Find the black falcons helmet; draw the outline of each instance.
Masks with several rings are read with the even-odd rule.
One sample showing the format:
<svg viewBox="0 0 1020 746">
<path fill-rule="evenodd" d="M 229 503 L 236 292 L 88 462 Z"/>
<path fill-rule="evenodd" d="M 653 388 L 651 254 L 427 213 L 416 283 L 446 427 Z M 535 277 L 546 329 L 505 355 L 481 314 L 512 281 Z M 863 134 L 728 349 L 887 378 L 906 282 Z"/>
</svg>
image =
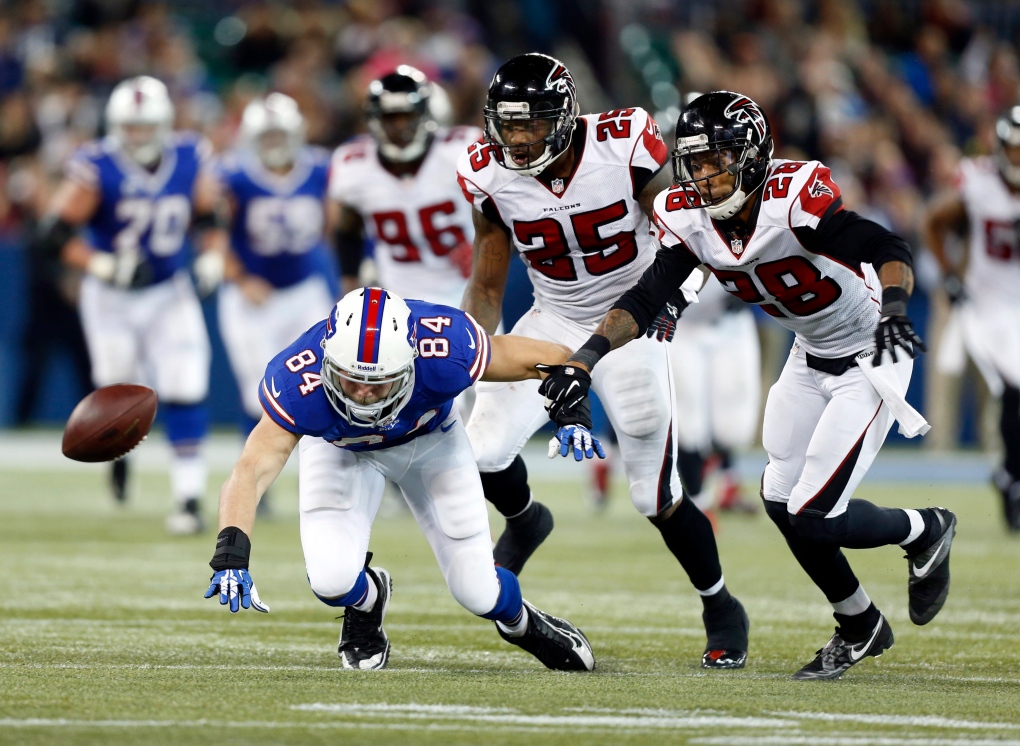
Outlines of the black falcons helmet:
<svg viewBox="0 0 1020 746">
<path fill-rule="evenodd" d="M 1020 105 L 1016 105 L 1000 115 L 995 124 L 996 141 L 995 154 L 995 159 L 1001 174 L 1008 184 L 1014 187 L 1020 187 L 1020 167 L 1012 163 L 1004 150 L 1005 146 L 1020 147 Z"/>
<path fill-rule="evenodd" d="M 381 153 L 387 160 L 401 162 L 413 161 L 421 157 L 427 149 L 437 125 L 430 111 L 431 84 L 422 72 L 408 65 L 401 65 L 393 72 L 373 81 L 369 85 L 366 103 L 366 113 L 369 130 L 377 142 Z M 382 116 L 394 113 L 417 113 L 414 136 L 410 143 L 402 145 L 391 141 L 382 125 Z"/>
<path fill-rule="evenodd" d="M 484 115 L 486 122 L 485 138 L 497 147 L 501 165 L 522 175 L 536 176 L 569 147 L 578 109 L 574 82 L 567 68 L 559 60 L 543 54 L 529 53 L 512 58 L 497 70 L 489 87 Z M 538 120 L 549 121 L 549 133 L 530 142 L 517 144 L 513 149 L 518 152 L 529 146 L 545 143 L 545 148 L 540 156 L 524 163 L 515 162 L 504 138 L 504 132 L 513 120 Z"/>
<path fill-rule="evenodd" d="M 709 180 L 725 171 L 736 176 L 733 189 L 720 194 L 713 194 L 709 188 L 701 193 L 701 204 L 714 219 L 728 219 L 738 212 L 748 197 L 763 184 L 768 172 L 774 147 L 769 122 L 762 109 L 750 97 L 727 91 L 715 91 L 700 96 L 691 101 L 679 116 L 675 131 L 675 149 L 672 154 L 674 182 L 697 190 L 699 183 L 710 184 Z M 707 172 L 699 171 L 696 178 L 691 157 L 704 170 L 709 157 Z M 715 156 L 698 156 L 701 153 L 711 153 Z"/>
</svg>

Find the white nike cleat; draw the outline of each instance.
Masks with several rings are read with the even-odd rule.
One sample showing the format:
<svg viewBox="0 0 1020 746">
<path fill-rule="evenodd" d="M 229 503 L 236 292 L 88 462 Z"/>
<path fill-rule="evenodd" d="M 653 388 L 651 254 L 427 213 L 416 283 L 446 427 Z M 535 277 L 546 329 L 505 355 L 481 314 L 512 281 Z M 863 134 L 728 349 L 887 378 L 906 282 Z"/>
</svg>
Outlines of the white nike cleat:
<svg viewBox="0 0 1020 746">
<path fill-rule="evenodd" d="M 890 626 L 882 615 L 878 623 L 865 640 L 854 643 L 844 640 L 841 634 L 841 628 L 837 627 L 835 633 L 821 650 L 817 651 L 817 657 L 811 662 L 795 673 L 792 678 L 796 680 L 827 680 L 839 678 L 845 671 L 866 657 L 878 657 L 894 644 L 894 637 Z"/>
<path fill-rule="evenodd" d="M 931 621 L 942 608 L 948 595 L 950 582 L 949 554 L 957 523 L 956 515 L 944 508 L 936 507 L 930 509 L 938 523 L 924 545 L 905 555 L 909 565 L 909 578 L 908 587 L 910 620 L 917 625 L 924 625 Z"/>
</svg>

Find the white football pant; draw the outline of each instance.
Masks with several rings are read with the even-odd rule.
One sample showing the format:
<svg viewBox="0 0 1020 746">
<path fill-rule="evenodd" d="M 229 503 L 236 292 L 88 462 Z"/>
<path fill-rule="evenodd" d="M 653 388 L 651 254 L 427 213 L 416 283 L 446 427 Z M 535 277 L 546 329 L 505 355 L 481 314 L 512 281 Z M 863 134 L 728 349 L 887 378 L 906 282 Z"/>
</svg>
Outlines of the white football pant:
<svg viewBox="0 0 1020 746">
<path fill-rule="evenodd" d="M 630 486 L 630 497 L 637 510 L 646 517 L 658 515 L 682 495 L 676 464 L 676 443 L 673 380 L 665 344 L 642 337 L 606 355 L 594 369 L 592 384 L 617 434 L 620 454 Z M 509 466 L 531 436 L 549 420 L 542 397 L 537 392 L 539 380 L 512 383 L 477 383 L 474 409 L 467 429 L 481 473 L 501 472 Z M 576 350 L 591 336 L 590 330 L 536 304 L 518 322 L 510 333 L 559 343 Z"/>
<path fill-rule="evenodd" d="M 189 275 L 185 272 L 180 272 L 173 277 L 152 286 L 136 290 L 128 290 L 112 287 L 91 276 L 83 278 L 79 308 L 92 366 L 93 381 L 97 387 L 128 382 L 145 384 L 154 388 L 161 400 L 181 404 L 198 404 L 207 397 L 211 351 L 202 310 Z"/>
<path fill-rule="evenodd" d="M 452 596 L 471 613 L 481 615 L 490 612 L 496 604 L 500 590 L 493 560 L 486 503 L 468 437 L 455 409 L 443 425 L 432 432 L 395 447 L 366 452 L 346 451 L 320 438 L 302 437 L 299 446 L 299 487 L 300 533 L 311 590 L 321 597 L 336 598 L 350 592 L 363 568 L 372 526 L 383 496 L 386 477 L 396 483 L 432 548 Z M 385 564 L 385 557 L 379 556 L 379 564 Z"/>
<path fill-rule="evenodd" d="M 676 419 L 679 443 L 684 450 L 707 453 L 714 443 L 729 449 L 744 447 L 753 442 L 757 432 L 761 394 L 759 340 L 753 314 L 748 310 L 722 314 L 715 323 L 696 323 L 680 320 L 673 341 L 668 346 L 676 389 L 676 410 L 684 415 Z"/>
<path fill-rule="evenodd" d="M 788 513 L 833 517 L 844 513 L 849 500 L 873 462 L 894 420 L 893 416 L 858 366 L 851 368 L 839 377 L 808 368 L 803 350 L 795 344 L 779 379 L 769 392 L 764 415 L 763 442 L 769 458 L 762 480 L 763 497 L 767 500 L 787 503 Z M 904 351 L 898 349 L 895 369 L 905 391 L 911 376 L 913 361 Z M 890 364 L 886 354 L 884 364 Z"/>
</svg>

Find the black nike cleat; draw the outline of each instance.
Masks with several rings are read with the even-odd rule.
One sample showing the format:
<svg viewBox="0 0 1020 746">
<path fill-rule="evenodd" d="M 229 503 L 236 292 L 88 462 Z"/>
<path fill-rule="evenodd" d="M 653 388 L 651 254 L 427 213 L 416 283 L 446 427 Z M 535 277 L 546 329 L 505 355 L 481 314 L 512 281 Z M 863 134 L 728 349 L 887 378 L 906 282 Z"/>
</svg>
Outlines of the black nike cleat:
<svg viewBox="0 0 1020 746">
<path fill-rule="evenodd" d="M 1014 480 L 1007 470 L 1003 468 L 996 472 L 992 480 L 994 486 L 1001 496 L 1004 516 L 1008 530 L 1014 532 L 1020 531 L 1020 480 Z"/>
<path fill-rule="evenodd" d="M 493 556 L 496 564 L 517 575 L 521 573 L 526 562 L 552 531 L 554 526 L 553 517 L 548 508 L 537 501 L 533 501 L 531 506 L 523 515 L 508 519 L 504 530 L 493 549 Z"/>
<path fill-rule="evenodd" d="M 338 654 L 345 669 L 362 670 L 379 670 L 386 667 L 391 649 L 390 642 L 382 626 L 392 592 L 392 582 L 390 574 L 384 568 L 370 568 L 366 566 L 366 573 L 370 581 L 375 583 L 378 590 L 378 597 L 371 611 L 360 611 L 351 607 L 346 607 L 338 648 Z"/>
<path fill-rule="evenodd" d="M 894 636 L 890 626 L 882 615 L 866 640 L 854 643 L 843 640 L 841 627 L 837 627 L 835 633 L 821 650 L 817 651 L 817 656 L 813 661 L 802 668 L 791 677 L 795 680 L 831 680 L 839 678 L 845 671 L 866 657 L 879 657 L 894 644 Z"/>
<path fill-rule="evenodd" d="M 704 610 L 702 616 L 708 637 L 707 645 L 702 658 L 701 667 L 711 669 L 739 669 L 745 666 L 748 648 L 749 619 L 743 606 L 735 597 L 731 597 L 729 602 L 720 609 Z"/>
<path fill-rule="evenodd" d="M 592 671 L 595 666 L 595 659 L 589 643 L 584 634 L 570 622 L 545 613 L 525 600 L 523 604 L 528 614 L 528 624 L 524 635 L 516 637 L 509 635 L 497 622 L 496 627 L 501 637 L 508 642 L 519 647 L 532 654 L 549 669 L 565 671 Z"/>
<path fill-rule="evenodd" d="M 944 507 L 929 508 L 938 524 L 933 525 L 925 542 L 905 555 L 909 565 L 909 615 L 912 622 L 917 625 L 927 624 L 939 613 L 948 595 L 950 583 L 949 555 L 957 523 L 956 516 Z"/>
</svg>

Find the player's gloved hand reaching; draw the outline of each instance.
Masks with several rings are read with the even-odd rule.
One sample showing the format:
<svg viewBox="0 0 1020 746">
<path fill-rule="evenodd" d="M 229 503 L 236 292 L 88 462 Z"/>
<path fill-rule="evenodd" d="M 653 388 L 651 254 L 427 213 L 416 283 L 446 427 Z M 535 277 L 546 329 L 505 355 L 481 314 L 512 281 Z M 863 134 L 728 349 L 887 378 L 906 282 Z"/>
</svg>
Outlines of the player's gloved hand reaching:
<svg viewBox="0 0 1020 746">
<path fill-rule="evenodd" d="M 268 605 L 262 602 L 248 569 L 250 550 L 250 541 L 245 533 L 238 528 L 232 526 L 221 530 L 217 538 L 216 553 L 210 563 L 214 571 L 204 597 L 208 599 L 218 594 L 221 605 L 228 605 L 231 612 L 236 613 L 241 609 L 253 608 L 258 611 L 267 613 L 271 610 Z"/>
<path fill-rule="evenodd" d="M 655 338 L 661 342 L 671 342 L 674 336 L 678 320 L 684 308 L 687 304 L 681 288 L 677 288 L 671 295 L 665 306 L 661 309 L 644 334 L 649 338 Z"/>
<path fill-rule="evenodd" d="M 592 425 L 589 396 L 591 378 L 589 373 L 576 365 L 563 365 L 549 366 L 540 364 L 535 368 L 548 374 L 539 387 L 539 393 L 545 396 L 545 408 L 558 428 L 556 435 L 550 440 L 548 454 L 551 459 L 558 453 L 565 457 L 572 448 L 575 460 L 580 461 L 584 458 L 594 458 L 596 452 L 600 458 L 605 458 L 605 452 L 598 440 L 591 432 Z"/>
<path fill-rule="evenodd" d="M 599 458 L 606 458 L 605 452 L 600 442 L 591 432 L 588 428 L 578 425 L 569 425 L 558 428 L 556 435 L 549 441 L 548 458 L 554 458 L 558 454 L 565 458 L 572 449 L 575 461 L 581 461 L 585 458 L 592 459 L 597 454 Z"/>
<path fill-rule="evenodd" d="M 913 329 L 912 323 L 905 313 L 909 296 L 906 290 L 900 287 L 888 287 L 883 290 L 883 301 L 880 320 L 876 332 L 876 349 L 872 364 L 876 367 L 881 364 L 884 352 L 888 351 L 893 363 L 898 362 L 896 347 L 900 347 L 912 358 L 916 357 L 918 350 L 927 351 L 925 344 Z"/>
</svg>

